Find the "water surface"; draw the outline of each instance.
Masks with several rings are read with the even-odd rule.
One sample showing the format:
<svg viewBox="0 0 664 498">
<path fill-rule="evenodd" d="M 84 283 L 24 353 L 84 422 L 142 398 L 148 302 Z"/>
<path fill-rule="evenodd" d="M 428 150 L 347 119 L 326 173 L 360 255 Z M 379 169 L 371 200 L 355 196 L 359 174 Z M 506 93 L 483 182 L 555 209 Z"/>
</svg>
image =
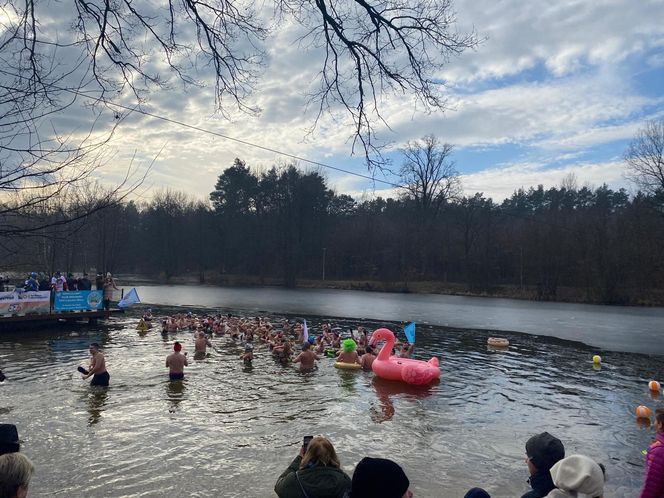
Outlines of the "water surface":
<svg viewBox="0 0 664 498">
<path fill-rule="evenodd" d="M 0 421 L 17 423 L 25 452 L 37 466 L 30 496 L 185 497 L 272 497 L 274 482 L 298 450 L 303 435 L 320 433 L 330 438 L 339 452 L 343 468 L 351 475 L 354 465 L 364 456 L 390 457 L 401 463 L 409 477 L 416 497 L 461 497 L 469 487 L 484 486 L 495 497 L 516 497 L 527 491 L 524 443 L 531 435 L 546 430 L 562 439 L 569 453 L 584 453 L 606 464 L 608 471 L 607 497 L 636 497 L 642 482 L 643 455 L 654 431 L 636 424 L 633 414 L 635 405 L 664 406 L 661 399 L 651 399 L 646 384 L 652 378 L 664 379 L 661 358 L 631 353 L 604 352 L 602 369 L 594 370 L 591 359 L 596 350 L 575 342 L 515 333 L 505 334 L 513 344 L 506 352 L 486 349 L 487 331 L 419 325 L 416 355 L 420 358 L 441 357 L 441 383 L 424 390 L 377 380 L 370 373 L 334 370 L 331 359 L 323 359 L 317 372 L 305 375 L 277 364 L 263 347 L 257 346 L 253 368 L 245 368 L 238 358 L 243 346 L 225 338 L 215 340 L 216 351 L 188 367 L 184 383 L 168 383 L 164 361 L 176 337 L 192 355 L 193 345 L 189 331 L 164 339 L 157 333 L 138 336 L 135 315 L 112 320 L 109 328 L 65 328 L 53 333 L 26 333 L 3 335 L 0 344 L 0 365 L 10 379 L 0 386 Z M 91 389 L 75 370 L 88 359 L 87 344 L 95 339 L 104 345 L 112 383 L 108 391 Z M 388 321 L 335 319 L 336 326 L 396 326 Z M 304 315 L 314 333 L 323 318 L 315 314 Z M 217 309 L 241 311 L 215 303 Z M 175 311 L 161 306 L 160 314 Z M 269 314 L 276 320 L 285 315 Z"/>
</svg>

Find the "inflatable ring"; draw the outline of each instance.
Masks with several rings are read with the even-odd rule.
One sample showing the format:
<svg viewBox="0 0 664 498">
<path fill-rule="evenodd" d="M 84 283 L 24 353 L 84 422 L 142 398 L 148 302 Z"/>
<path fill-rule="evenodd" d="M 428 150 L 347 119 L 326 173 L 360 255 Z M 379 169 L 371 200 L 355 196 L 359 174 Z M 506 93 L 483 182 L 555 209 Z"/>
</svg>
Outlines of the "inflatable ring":
<svg viewBox="0 0 664 498">
<path fill-rule="evenodd" d="M 488 346 L 499 347 L 508 347 L 509 345 L 509 341 L 505 338 L 493 337 L 489 337 L 487 341 Z"/>
<path fill-rule="evenodd" d="M 356 370 L 361 369 L 361 365 L 360 365 L 356 363 L 352 363 L 340 362 L 338 361 L 334 363 L 335 368 L 341 369 Z"/>
</svg>

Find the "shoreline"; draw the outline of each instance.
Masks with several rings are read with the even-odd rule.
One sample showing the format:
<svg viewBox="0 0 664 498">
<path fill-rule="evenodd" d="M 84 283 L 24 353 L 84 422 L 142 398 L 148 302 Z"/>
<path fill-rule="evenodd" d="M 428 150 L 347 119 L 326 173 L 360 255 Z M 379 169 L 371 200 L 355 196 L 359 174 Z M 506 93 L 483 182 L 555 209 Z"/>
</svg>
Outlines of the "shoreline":
<svg viewBox="0 0 664 498">
<path fill-rule="evenodd" d="M 432 281 L 421 281 L 399 282 L 362 279 L 358 280 L 342 280 L 298 279 L 295 286 L 289 287 L 283 283 L 283 279 L 268 277 L 263 278 L 259 277 L 239 275 L 223 275 L 212 272 L 204 272 L 202 276 L 194 274 L 176 275 L 168 277 L 162 274 L 155 276 L 140 274 L 119 275 L 121 279 L 129 285 L 145 284 L 210 286 L 219 287 L 267 287 L 305 289 L 326 289 L 347 290 L 399 294 L 445 295 L 469 297 L 499 298 L 538 302 L 589 304 L 622 307 L 664 307 L 664 292 L 652 291 L 648 299 L 641 299 L 634 302 L 616 303 L 607 303 L 597 299 L 588 298 L 586 290 L 577 288 L 560 288 L 555 299 L 538 296 L 536 286 L 517 286 L 503 285 L 493 287 L 491 291 L 471 291 L 466 284 Z"/>
</svg>

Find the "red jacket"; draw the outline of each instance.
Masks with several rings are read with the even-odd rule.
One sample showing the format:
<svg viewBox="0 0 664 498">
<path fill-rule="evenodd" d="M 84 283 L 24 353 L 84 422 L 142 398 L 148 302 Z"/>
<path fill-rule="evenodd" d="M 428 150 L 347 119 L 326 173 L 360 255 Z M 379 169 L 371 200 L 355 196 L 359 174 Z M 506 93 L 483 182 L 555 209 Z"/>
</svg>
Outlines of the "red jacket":
<svg viewBox="0 0 664 498">
<path fill-rule="evenodd" d="M 639 498 L 660 498 L 664 497 L 664 433 L 658 433 L 655 442 L 649 446 L 646 458 L 646 472 L 645 483 Z"/>
</svg>

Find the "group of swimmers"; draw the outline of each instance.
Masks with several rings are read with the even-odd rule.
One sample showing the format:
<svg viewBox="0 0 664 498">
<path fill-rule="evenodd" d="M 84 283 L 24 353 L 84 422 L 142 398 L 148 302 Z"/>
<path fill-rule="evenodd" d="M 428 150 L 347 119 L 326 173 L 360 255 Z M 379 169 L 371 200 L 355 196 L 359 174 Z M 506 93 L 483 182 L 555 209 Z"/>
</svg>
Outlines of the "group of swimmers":
<svg viewBox="0 0 664 498">
<path fill-rule="evenodd" d="M 262 317 L 249 318 L 225 314 L 205 315 L 201 316 L 188 312 L 160 318 L 161 334 L 165 337 L 180 332 L 193 332 L 194 346 L 194 359 L 202 359 L 206 357 L 208 347 L 214 348 L 211 339 L 225 337 L 244 343 L 244 351 L 239 358 L 249 367 L 254 359 L 254 345 L 264 345 L 274 358 L 283 365 L 299 364 L 299 369 L 304 372 L 315 370 L 317 361 L 323 356 L 333 358 L 340 363 L 355 365 L 366 371 L 371 371 L 371 366 L 381 349 L 380 345 L 370 346 L 370 334 L 363 326 L 345 333 L 338 327 L 334 328 L 328 323 L 323 323 L 318 334 L 310 337 L 306 322 L 293 323 L 287 319 L 279 321 L 277 327 L 269 319 Z M 174 342 L 174 351 L 167 358 L 166 365 L 169 369 L 169 375 L 172 380 L 178 380 L 184 378 L 184 367 L 188 365 L 186 353 L 182 354 L 182 342 Z M 137 324 L 138 333 L 145 333 L 153 328 L 152 324 L 155 320 L 149 308 Z M 396 343 L 393 353 L 406 358 L 412 357 L 414 346 L 408 342 Z"/>
</svg>

